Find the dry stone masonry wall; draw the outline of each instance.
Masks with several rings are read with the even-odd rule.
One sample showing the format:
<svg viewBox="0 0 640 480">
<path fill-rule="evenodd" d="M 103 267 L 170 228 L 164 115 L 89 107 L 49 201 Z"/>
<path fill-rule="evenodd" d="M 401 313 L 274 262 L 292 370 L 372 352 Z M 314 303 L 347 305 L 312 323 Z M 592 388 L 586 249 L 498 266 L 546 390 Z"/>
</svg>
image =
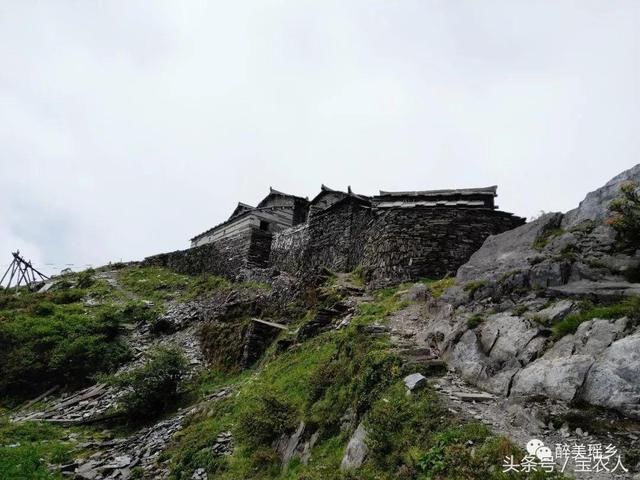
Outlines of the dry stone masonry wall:
<svg viewBox="0 0 640 480">
<path fill-rule="evenodd" d="M 243 269 L 272 267 L 277 270 L 303 275 L 322 267 L 338 271 L 350 271 L 362 265 L 369 274 L 372 285 L 376 287 L 424 277 L 438 278 L 456 272 L 484 242 L 487 237 L 512 229 L 524 223 L 524 219 L 511 214 L 487 208 L 436 207 L 416 206 L 409 208 L 377 208 L 368 202 L 353 196 L 349 196 L 310 218 L 306 223 L 273 233 L 255 228 L 236 236 L 219 240 L 211 244 L 147 258 L 142 264 L 162 266 L 186 274 L 212 273 L 235 279 Z"/>
<path fill-rule="evenodd" d="M 179 273 L 192 275 L 207 274 L 215 274 L 231 279 L 235 279 L 241 270 L 250 267 L 265 267 L 268 263 L 272 238 L 272 234 L 258 229 L 252 229 L 242 234 L 208 244 L 183 250 L 165 253 L 146 258 L 142 263 L 143 266 L 158 266 L 168 268 Z"/>
<path fill-rule="evenodd" d="M 308 271 L 321 267 L 325 267 L 338 271 L 351 271 L 361 263 L 364 249 L 365 240 L 368 234 L 369 225 L 373 218 L 371 208 L 354 199 L 348 198 L 336 204 L 322 213 L 311 218 L 304 228 L 289 229 L 275 234 L 273 243 L 271 247 L 271 262 L 276 268 L 291 272 Z"/>
<path fill-rule="evenodd" d="M 370 227 L 363 253 L 363 264 L 370 273 L 372 283 L 379 286 L 426 277 L 440 278 L 447 274 L 455 274 L 458 268 L 466 262 L 474 252 L 480 248 L 487 237 L 512 229 L 524 223 L 523 219 L 504 212 L 486 209 L 413 207 L 409 209 L 387 209 L 378 214 Z"/>
</svg>

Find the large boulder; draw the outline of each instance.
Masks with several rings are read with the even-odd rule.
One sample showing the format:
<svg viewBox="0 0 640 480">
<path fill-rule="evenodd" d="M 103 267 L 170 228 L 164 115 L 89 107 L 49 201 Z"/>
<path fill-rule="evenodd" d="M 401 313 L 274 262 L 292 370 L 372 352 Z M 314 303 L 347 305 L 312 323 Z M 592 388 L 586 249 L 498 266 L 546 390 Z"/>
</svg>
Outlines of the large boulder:
<svg viewBox="0 0 640 480">
<path fill-rule="evenodd" d="M 639 332 L 616 341 L 610 345 L 600 357 L 596 360 L 587 376 L 581 397 L 589 403 L 619 410 L 627 415 L 640 417 L 640 378 L 638 374 L 640 370 L 640 332 Z"/>
<path fill-rule="evenodd" d="M 461 335 L 457 342 L 452 342 L 450 349 L 444 353 L 444 357 L 460 374 L 464 379 L 486 390 L 496 394 L 507 395 L 513 377 L 523 367 L 539 356 L 544 349 L 547 339 L 540 328 L 527 319 L 506 312 L 491 315 L 475 330 L 468 330 Z"/>
<path fill-rule="evenodd" d="M 542 358 L 530 364 L 515 375 L 510 394 L 514 397 L 543 397 L 572 402 L 583 383 L 586 375 L 594 361 L 593 357 L 586 355 L 573 355 L 568 357 L 548 358 Z"/>
<path fill-rule="evenodd" d="M 348 444 L 340 466 L 340 470 L 353 470 L 359 468 L 363 463 L 368 453 L 368 448 L 366 444 L 366 439 L 367 433 L 362 423 L 360 424 L 355 431 Z"/>
<path fill-rule="evenodd" d="M 606 396 L 604 392 L 611 386 L 601 380 L 600 374 L 615 369 L 615 363 L 623 353 L 634 347 L 624 344 L 617 346 L 616 340 L 624 336 L 628 321 L 625 317 L 615 320 L 595 319 L 582 323 L 574 334 L 567 335 L 558 341 L 540 358 L 530 363 L 515 375 L 510 393 L 513 397 L 546 397 L 566 401 L 570 401 L 582 398 L 592 403 L 607 406 L 604 399 L 599 399 L 600 403 L 592 401 L 599 395 Z M 630 376 L 620 372 L 621 378 L 629 380 Z M 627 387 L 625 391 L 631 391 L 634 387 Z M 610 361 L 602 361 L 606 357 Z M 636 384 L 640 386 L 640 381 Z"/>
</svg>

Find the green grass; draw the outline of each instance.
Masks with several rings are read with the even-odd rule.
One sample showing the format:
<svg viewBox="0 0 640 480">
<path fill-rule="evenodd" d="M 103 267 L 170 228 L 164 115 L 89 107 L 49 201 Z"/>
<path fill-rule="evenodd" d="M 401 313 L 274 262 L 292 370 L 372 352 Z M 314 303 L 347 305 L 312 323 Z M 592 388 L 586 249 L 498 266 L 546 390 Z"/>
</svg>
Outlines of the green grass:
<svg viewBox="0 0 640 480">
<path fill-rule="evenodd" d="M 77 303 L 57 305 L 43 301 L 32 304 L 30 308 L 0 311 L 0 395 L 20 397 L 40 393 L 53 385 L 80 386 L 89 382 L 94 375 L 113 370 L 129 357 L 129 350 L 119 337 L 123 320 L 122 312 L 112 308 L 103 307 L 88 309 Z"/>
<path fill-rule="evenodd" d="M 470 298 L 473 298 L 476 292 L 488 285 L 488 280 L 475 280 L 466 283 L 463 288 L 465 292 L 467 292 Z"/>
<path fill-rule="evenodd" d="M 467 319 L 467 326 L 472 329 L 475 328 L 481 324 L 485 321 L 485 317 L 483 314 L 477 313 Z"/>
<path fill-rule="evenodd" d="M 364 326 L 379 322 L 402 306 L 398 288 L 374 291 L 374 301 L 360 306 L 349 327 L 343 330 L 325 332 L 281 353 L 272 347 L 254 369 L 240 373 L 223 373 L 212 371 L 202 375 L 199 381 L 213 389 L 232 383 L 237 393 L 225 399 L 208 403 L 176 437 L 174 443 L 162 457 L 170 462 L 173 479 L 189 479 L 196 468 L 204 468 L 211 479 L 354 480 L 453 478 L 512 478 L 499 475 L 504 452 L 517 451 L 507 440 L 494 436 L 482 425 L 454 418 L 430 387 L 407 397 L 402 381 L 402 365 L 387 337 L 373 337 L 364 333 Z M 293 431 L 301 420 L 319 436 L 308 465 L 295 458 L 284 470 L 271 444 L 280 434 Z M 363 468 L 354 473 L 341 473 L 339 467 L 350 434 L 341 430 L 345 414 L 350 412 L 355 424 L 364 421 L 369 431 L 370 456 Z M 216 437 L 223 431 L 233 431 L 235 444 L 234 453 L 228 457 L 214 457 L 210 448 Z M 462 455 L 462 463 L 455 455 Z"/>
<path fill-rule="evenodd" d="M 354 285 L 361 287 L 365 286 L 367 282 L 367 278 L 369 273 L 367 269 L 361 266 L 359 266 L 351 272 L 351 278 Z"/>
<path fill-rule="evenodd" d="M 374 303 L 361 305 L 349 329 L 324 333 L 307 341 L 302 345 L 277 354 L 275 348 L 270 348 L 261 364 L 253 372 L 233 373 L 210 372 L 200 377 L 203 383 L 219 388 L 228 382 L 238 385 L 236 395 L 225 400 L 213 402 L 205 413 L 195 418 L 179 435 L 179 439 L 166 455 L 173 465 L 173 479 L 190 478 L 195 468 L 205 468 L 217 478 L 225 479 L 250 478 L 311 478 L 296 475 L 310 475 L 309 471 L 324 472 L 326 468 L 336 473 L 347 438 L 340 435 L 340 418 L 348 409 L 360 414 L 366 412 L 376 397 L 392 380 L 400 375 L 399 363 L 392 353 L 387 339 L 373 338 L 361 332 L 360 327 L 379 321 L 403 305 L 395 288 L 374 293 Z M 271 447 L 272 437 L 269 432 L 284 432 L 296 427 L 301 420 L 323 433 L 313 454 L 318 463 L 307 466 L 294 464 L 289 472 L 283 475 L 278 461 Z M 208 448 L 219 433 L 227 430 L 234 431 L 237 443 L 234 453 L 230 458 L 214 458 Z M 252 440 L 249 433 L 253 428 L 256 434 Z"/>
<path fill-rule="evenodd" d="M 374 323 L 380 323 L 384 320 L 391 314 L 407 306 L 408 302 L 401 300 L 400 296 L 398 292 L 402 291 L 406 285 L 404 284 L 397 287 L 387 288 L 376 291 L 372 294 L 374 300 L 369 303 L 364 303 L 359 305 L 357 313 L 352 320 L 351 325 L 368 325 Z"/>
<path fill-rule="evenodd" d="M 431 293 L 434 298 L 439 298 L 443 295 L 445 291 L 454 286 L 455 282 L 455 277 L 448 277 L 438 280 L 433 280 L 429 279 L 421 281 L 427 286 Z"/>
<path fill-rule="evenodd" d="M 65 431 L 52 425 L 35 422 L 28 422 L 16 424 L 0 419 L 0 479 L 15 480 L 48 479 L 60 479 L 61 475 L 49 473 L 46 463 L 59 464 L 68 462 L 72 460 L 70 444 L 64 441 Z M 12 448 L 11 445 L 18 445 Z"/>
<path fill-rule="evenodd" d="M 160 267 L 130 267 L 118 271 L 118 277 L 120 282 L 125 289 L 142 299 L 157 302 L 172 300 L 188 300 L 210 292 L 229 287 L 230 283 L 226 280 L 215 275 L 197 276 L 182 275 Z"/>
<path fill-rule="evenodd" d="M 557 227 L 559 228 L 550 228 L 546 230 L 536 239 L 532 245 L 533 248 L 537 250 L 541 250 L 545 248 L 552 239 L 565 233 L 565 229 Z"/>
<path fill-rule="evenodd" d="M 569 315 L 561 321 L 552 326 L 552 330 L 555 338 L 560 338 L 568 334 L 575 333 L 580 324 L 595 318 L 604 319 L 615 319 L 627 316 L 636 325 L 640 320 L 640 297 L 631 297 L 621 302 L 616 304 L 605 306 L 595 306 L 589 303 L 585 303 L 581 311 Z"/>
</svg>

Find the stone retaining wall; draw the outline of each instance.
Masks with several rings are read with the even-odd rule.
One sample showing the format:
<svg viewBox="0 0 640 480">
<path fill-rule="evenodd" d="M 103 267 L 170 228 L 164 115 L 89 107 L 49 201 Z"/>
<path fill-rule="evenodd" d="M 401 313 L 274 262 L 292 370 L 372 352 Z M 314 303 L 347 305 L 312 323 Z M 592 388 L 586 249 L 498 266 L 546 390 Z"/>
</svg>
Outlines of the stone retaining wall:
<svg viewBox="0 0 640 480">
<path fill-rule="evenodd" d="M 157 255 L 146 258 L 140 263 L 144 266 L 158 266 L 167 268 L 178 273 L 193 275 L 206 274 L 215 274 L 234 280 L 244 268 L 253 266 L 258 267 L 264 267 L 268 264 L 272 233 L 256 229 L 251 229 L 245 233 L 213 243 L 187 249 Z"/>
<path fill-rule="evenodd" d="M 362 265 L 368 270 L 373 285 L 380 286 L 421 278 L 440 278 L 448 274 L 454 275 L 458 268 L 466 262 L 474 252 L 480 248 L 487 237 L 512 229 L 524 223 L 524 219 L 508 213 L 487 209 L 415 207 L 380 210 L 374 222 L 370 225 L 368 239 L 365 246 Z"/>
<path fill-rule="evenodd" d="M 308 223 L 273 234 L 256 228 L 228 239 L 186 250 L 157 255 L 144 260 L 143 264 L 163 266 L 181 273 L 192 274 L 211 273 L 234 279 L 249 268 L 273 267 L 280 270 L 303 275 L 322 266 L 337 271 L 350 271 L 360 266 L 364 267 L 374 288 L 420 278 L 440 278 L 447 274 L 453 275 L 482 245 L 487 237 L 512 229 L 524 223 L 524 219 L 511 214 L 490 209 L 455 207 L 371 208 L 367 203 L 352 197 L 348 197 L 311 218 Z"/>
</svg>

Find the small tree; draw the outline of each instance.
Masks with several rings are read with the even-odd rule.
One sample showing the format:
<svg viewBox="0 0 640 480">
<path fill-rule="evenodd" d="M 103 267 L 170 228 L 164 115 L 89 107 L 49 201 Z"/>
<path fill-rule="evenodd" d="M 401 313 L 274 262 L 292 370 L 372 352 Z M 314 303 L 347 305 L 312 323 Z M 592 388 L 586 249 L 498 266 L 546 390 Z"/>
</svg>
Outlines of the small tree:
<svg viewBox="0 0 640 480">
<path fill-rule="evenodd" d="M 640 190 L 637 183 L 633 182 L 626 182 L 620 188 L 620 193 L 618 197 L 609 203 L 609 211 L 614 215 L 607 221 L 617 233 L 621 248 L 633 250 L 640 247 Z"/>
<path fill-rule="evenodd" d="M 115 376 L 110 379 L 110 383 L 126 390 L 119 402 L 119 410 L 133 421 L 151 419 L 165 412 L 174 404 L 178 397 L 180 383 L 187 371 L 187 363 L 182 353 L 177 348 L 159 347 L 149 353 L 147 362 L 141 367 Z"/>
</svg>

